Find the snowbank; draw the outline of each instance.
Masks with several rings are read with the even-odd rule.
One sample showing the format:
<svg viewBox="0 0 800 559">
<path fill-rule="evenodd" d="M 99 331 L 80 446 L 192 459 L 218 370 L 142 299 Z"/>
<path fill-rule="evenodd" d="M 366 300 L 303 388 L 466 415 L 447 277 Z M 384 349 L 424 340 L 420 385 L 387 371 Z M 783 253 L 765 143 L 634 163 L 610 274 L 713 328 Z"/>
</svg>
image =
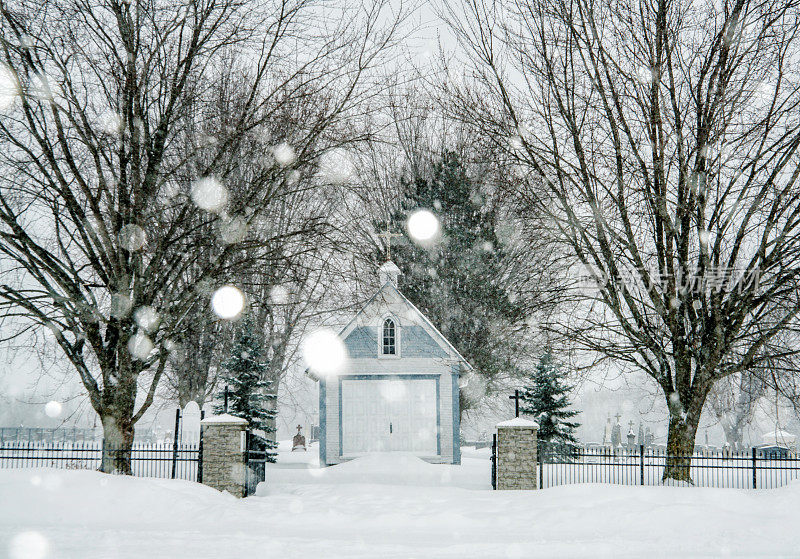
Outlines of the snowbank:
<svg viewBox="0 0 800 559">
<path fill-rule="evenodd" d="M 488 453 L 468 451 L 461 468 L 427 464 L 411 456 L 368 457 L 326 469 L 313 467 L 313 452 L 283 456 L 269 471 L 270 480 L 260 496 L 242 500 L 190 482 L 121 477 L 85 471 L 49 470 L 0 470 L 0 557 L 88 559 L 145 557 L 178 559 L 250 556 L 282 558 L 417 558 L 560 557 L 797 556 L 800 545 L 800 482 L 781 489 L 764 491 L 599 485 L 569 485 L 541 491 L 495 492 L 488 490 Z"/>
</svg>

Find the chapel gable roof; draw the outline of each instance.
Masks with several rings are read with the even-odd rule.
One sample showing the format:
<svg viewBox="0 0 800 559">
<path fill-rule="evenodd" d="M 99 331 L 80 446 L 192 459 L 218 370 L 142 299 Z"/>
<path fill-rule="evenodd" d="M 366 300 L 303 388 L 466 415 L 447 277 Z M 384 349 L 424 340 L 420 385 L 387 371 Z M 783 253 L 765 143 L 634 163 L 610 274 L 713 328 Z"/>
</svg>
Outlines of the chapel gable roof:
<svg viewBox="0 0 800 559">
<path fill-rule="evenodd" d="M 338 335 L 344 341 L 359 323 L 359 319 L 370 311 L 374 311 L 377 305 L 386 306 L 386 312 L 378 313 L 382 315 L 394 315 L 401 319 L 401 325 L 403 317 L 411 316 L 417 319 L 416 321 L 447 354 L 452 356 L 468 370 L 473 370 L 472 366 L 438 329 L 391 281 L 387 281 L 361 308 L 341 330 Z M 313 378 L 317 376 L 307 371 Z"/>
</svg>

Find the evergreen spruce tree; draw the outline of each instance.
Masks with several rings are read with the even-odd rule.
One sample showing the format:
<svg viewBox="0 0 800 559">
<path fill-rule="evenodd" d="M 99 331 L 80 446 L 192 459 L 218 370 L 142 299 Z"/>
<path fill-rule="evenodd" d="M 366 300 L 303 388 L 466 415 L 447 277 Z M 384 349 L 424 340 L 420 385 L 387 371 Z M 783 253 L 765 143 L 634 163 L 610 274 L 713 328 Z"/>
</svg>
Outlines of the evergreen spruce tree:
<svg viewBox="0 0 800 559">
<path fill-rule="evenodd" d="M 419 176 L 410 181 L 404 181 L 406 196 L 400 208 L 390 219 L 389 229 L 406 232 L 406 223 L 409 213 L 421 208 L 433 211 L 440 221 L 442 241 L 429 246 L 420 246 L 409 240 L 392 247 L 392 259 L 404 273 L 401 290 L 462 354 L 484 380 L 489 394 L 495 387 L 493 381 L 515 374 L 516 353 L 522 346 L 519 342 L 519 326 L 526 312 L 504 286 L 507 279 L 504 260 L 508 256 L 496 234 L 497 216 L 492 204 L 487 204 L 479 183 L 469 177 L 458 155 L 447 150 L 427 176 Z M 471 407 L 477 402 L 465 399 L 462 390 L 461 411 Z M 376 223 L 377 230 L 385 230 L 387 223 Z M 376 255 L 381 262 L 385 255 L 381 252 Z M 483 394 L 474 394 L 473 398 L 477 399 Z"/>
<path fill-rule="evenodd" d="M 576 447 L 577 440 L 573 431 L 581 424 L 569 421 L 580 412 L 569 409 L 570 404 L 569 397 L 572 387 L 567 384 L 558 366 L 553 360 L 550 352 L 545 352 L 540 358 L 531 376 L 529 384 L 523 390 L 521 395 L 520 412 L 534 417 L 539 425 L 538 437 L 540 444 L 540 451 L 545 449 L 550 452 L 568 453 Z"/>
<path fill-rule="evenodd" d="M 215 413 L 224 413 L 225 386 L 228 390 L 228 413 L 248 420 L 250 429 L 262 431 L 266 434 L 276 432 L 270 422 L 277 416 L 272 405 L 276 397 L 271 389 L 272 382 L 266 379 L 268 364 L 262 340 L 250 319 L 245 319 L 237 328 L 229 358 L 222 363 L 220 375 L 220 383 L 224 390 L 217 395 Z M 264 437 L 259 437 L 259 450 L 266 450 L 268 461 L 275 462 L 277 443 Z"/>
</svg>

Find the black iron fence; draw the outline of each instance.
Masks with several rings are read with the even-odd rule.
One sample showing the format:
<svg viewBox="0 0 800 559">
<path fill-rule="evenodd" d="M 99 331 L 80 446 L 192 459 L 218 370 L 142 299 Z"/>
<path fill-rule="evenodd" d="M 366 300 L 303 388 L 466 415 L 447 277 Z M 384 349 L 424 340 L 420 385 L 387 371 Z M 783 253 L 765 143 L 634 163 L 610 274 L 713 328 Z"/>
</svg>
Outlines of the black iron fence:
<svg viewBox="0 0 800 559">
<path fill-rule="evenodd" d="M 98 470 L 102 464 L 103 442 L 51 443 L 21 442 L 12 441 L 0 443 L 0 468 L 22 468 L 45 467 L 68 469 L 77 469 Z M 160 444 L 135 443 L 130 451 L 131 474 L 135 476 L 180 479 L 195 481 L 201 481 L 201 474 L 199 466 L 201 455 L 201 448 L 199 444 L 185 444 L 179 443 Z M 106 447 L 106 451 L 113 454 L 118 454 L 125 451 Z"/>
<path fill-rule="evenodd" d="M 668 455 L 665 450 L 638 446 L 630 449 L 602 447 L 598 448 L 557 448 L 540 445 L 538 463 L 539 487 L 544 488 L 573 483 L 607 483 L 627 485 L 673 485 L 681 483 L 670 480 L 662 481 L 664 471 L 668 464 L 675 469 L 685 468 L 694 486 L 703 487 L 768 489 L 782 486 L 800 477 L 800 459 L 797 454 L 787 449 L 766 449 L 754 448 L 738 452 L 696 452 L 690 456 Z"/>
<path fill-rule="evenodd" d="M 246 434 L 245 473 L 245 480 L 244 497 L 255 494 L 258 483 L 265 481 L 266 467 L 266 463 L 268 459 L 268 453 L 266 441 L 257 435 L 248 430 Z"/>
</svg>

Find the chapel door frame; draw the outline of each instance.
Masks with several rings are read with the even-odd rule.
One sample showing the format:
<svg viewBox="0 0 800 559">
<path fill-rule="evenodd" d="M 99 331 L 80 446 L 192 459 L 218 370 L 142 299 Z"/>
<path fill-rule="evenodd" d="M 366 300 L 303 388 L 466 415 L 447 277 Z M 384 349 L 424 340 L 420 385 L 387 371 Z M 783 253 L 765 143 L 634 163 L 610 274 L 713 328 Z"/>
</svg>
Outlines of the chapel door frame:
<svg viewBox="0 0 800 559">
<path fill-rule="evenodd" d="M 349 380 L 367 380 L 371 381 L 384 380 L 435 380 L 436 439 L 436 454 L 417 454 L 421 458 L 439 459 L 442 455 L 442 430 L 441 419 L 442 415 L 441 404 L 441 374 L 421 373 L 398 373 L 396 374 L 364 374 L 342 375 L 337 378 L 338 390 L 338 433 L 339 459 L 356 458 L 370 453 L 354 453 L 344 454 L 343 427 L 343 411 L 342 382 Z"/>
</svg>

